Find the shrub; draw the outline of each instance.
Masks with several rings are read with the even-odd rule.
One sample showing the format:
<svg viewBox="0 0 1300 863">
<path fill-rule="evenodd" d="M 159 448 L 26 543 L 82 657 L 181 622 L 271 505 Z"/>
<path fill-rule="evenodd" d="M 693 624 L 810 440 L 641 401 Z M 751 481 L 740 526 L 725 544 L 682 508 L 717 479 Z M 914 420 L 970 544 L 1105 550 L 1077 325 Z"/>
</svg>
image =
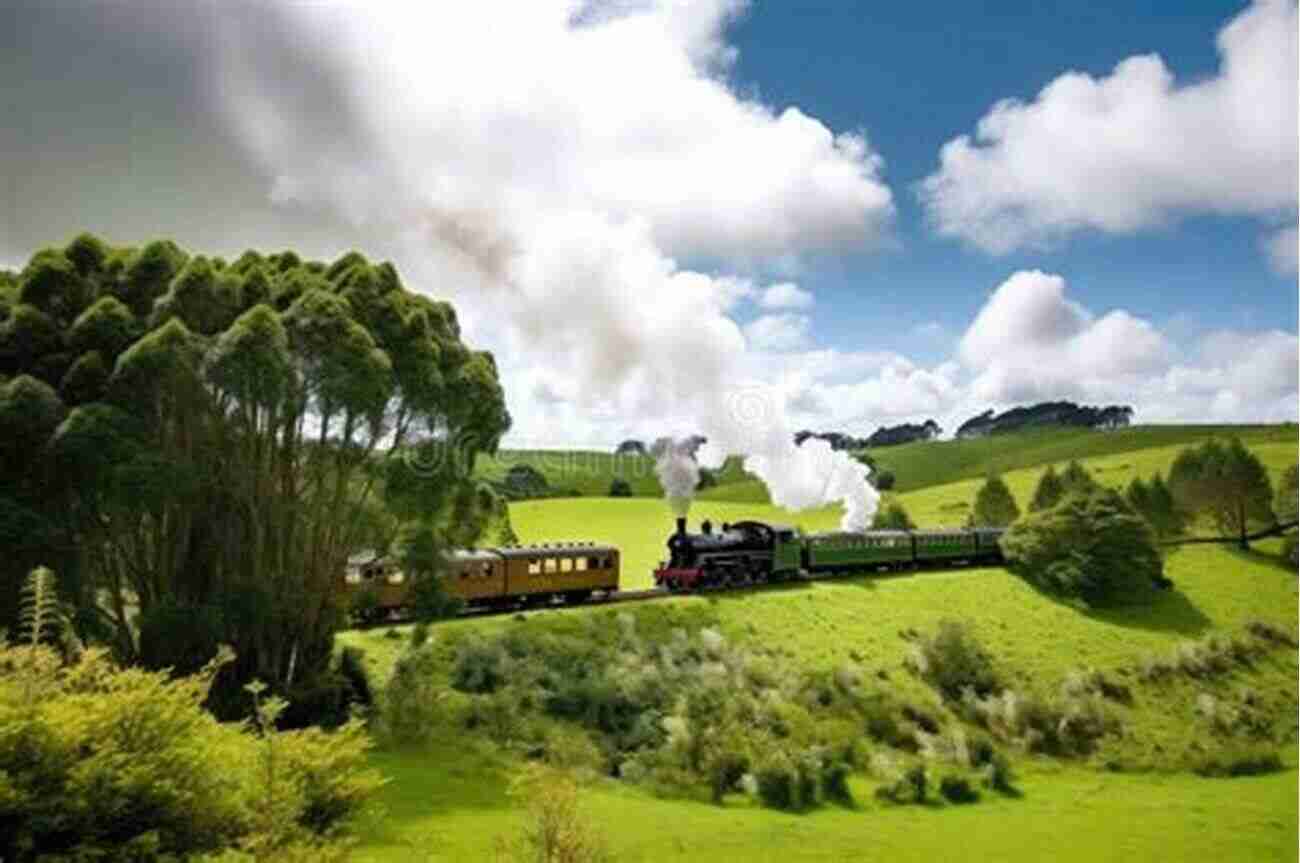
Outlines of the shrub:
<svg viewBox="0 0 1300 863">
<path fill-rule="evenodd" d="M 896 477 L 893 471 L 883 469 L 872 473 L 869 477 L 874 487 L 880 491 L 888 491 L 893 489 L 896 483 Z"/>
<path fill-rule="evenodd" d="M 1005 689 L 998 695 L 981 698 L 970 692 L 965 695 L 962 705 L 963 714 L 1003 739 L 1023 747 L 1028 751 L 1063 757 L 1085 755 L 1092 752 L 1101 736 L 1119 731 L 1120 724 L 1099 696 L 1090 694 L 1074 696 L 1063 695 L 1050 699 Z"/>
<path fill-rule="evenodd" d="M 887 505 L 877 510 L 871 525 L 872 530 L 914 530 L 916 526 L 901 503 L 891 500 Z"/>
<path fill-rule="evenodd" d="M 399 658 L 389 681 L 385 688 L 379 711 L 379 733 L 393 743 L 406 744 L 426 742 L 431 738 L 441 714 L 444 692 L 438 684 L 437 664 L 432 653 L 427 649 L 407 651 Z"/>
<path fill-rule="evenodd" d="M 1293 633 L 1274 624 L 1258 619 L 1252 619 L 1246 623 L 1245 628 L 1249 634 L 1263 641 L 1295 648 L 1299 645 Z"/>
<path fill-rule="evenodd" d="M 945 620 L 939 623 L 936 633 L 931 637 L 918 638 L 909 657 L 909 665 L 921 678 L 938 690 L 943 697 L 951 701 L 960 701 L 964 690 L 970 689 L 977 695 L 985 695 L 998 689 L 1000 684 L 990 657 L 962 622 Z"/>
<path fill-rule="evenodd" d="M 819 801 L 819 758 L 810 754 L 791 754 L 779 748 L 773 748 L 758 764 L 754 774 L 757 784 L 757 793 L 761 802 L 768 807 L 783 810 L 799 811 L 815 806 Z"/>
<path fill-rule="evenodd" d="M 368 739 L 359 722 L 348 723 L 338 731 L 275 732 L 275 722 L 284 703 L 274 699 L 270 713 L 260 712 L 258 730 L 241 724 L 221 724 L 201 707 L 219 667 L 231 659 L 228 650 L 190 677 L 116 667 L 103 650 L 89 650 L 66 666 L 46 647 L 0 649 L 0 727 L 0 773 L 6 780 L 0 800 L 0 856 L 8 860 L 30 859 L 36 850 L 46 859 L 75 860 L 179 859 L 242 848 L 262 858 L 280 858 L 279 850 L 312 847 L 326 860 L 335 853 L 323 835 L 335 833 L 381 785 L 378 775 L 364 766 Z"/>
<path fill-rule="evenodd" d="M 1235 743 L 1226 745 L 1199 758 L 1192 769 L 1200 775 L 1210 777 L 1233 777 L 1265 774 L 1279 771 L 1284 768 L 1282 761 L 1275 747 L 1265 744 L 1245 744 Z"/>
<path fill-rule="evenodd" d="M 854 802 L 851 790 L 848 783 L 850 772 L 849 765 L 843 761 L 832 760 L 826 762 L 823 768 L 821 776 L 821 791 L 824 799 L 846 806 L 851 806 Z"/>
<path fill-rule="evenodd" d="M 540 765 L 529 765 L 512 783 L 511 794 L 524 803 L 528 819 L 516 838 L 497 837 L 496 848 L 498 860 L 534 863 L 603 863 L 612 859 L 606 841 L 596 825 L 589 820 L 581 810 L 578 787 L 572 776 L 560 770 Z"/>
<path fill-rule="evenodd" d="M 879 787 L 876 791 L 877 798 L 897 804 L 914 803 L 923 803 L 927 800 L 929 782 L 925 766 L 918 763 L 906 767 L 893 781 Z"/>
<path fill-rule="evenodd" d="M 1001 753 L 994 752 L 989 761 L 983 766 L 983 782 L 985 786 L 1003 793 L 1009 794 L 1015 791 L 1013 784 L 1014 778 L 1010 763 Z"/>
<path fill-rule="evenodd" d="M 627 480 L 620 478 L 614 478 L 611 483 L 608 494 L 609 497 L 633 497 L 633 491 Z"/>
<path fill-rule="evenodd" d="M 1011 527 L 999 542 L 1012 570 L 1044 592 L 1093 606 L 1111 606 L 1151 601 L 1159 579 L 1163 579 L 1163 564 L 1153 531 L 1142 518 L 1134 514 L 1116 493 L 1102 488 L 1086 495 L 1073 494 L 1052 509 L 1031 514 Z"/>
<path fill-rule="evenodd" d="M 489 693 L 494 691 L 505 682 L 507 659 L 506 654 L 499 645 L 476 639 L 462 644 L 458 649 L 451 673 L 451 685 L 459 691 L 473 693 Z"/>
<path fill-rule="evenodd" d="M 979 794 L 966 777 L 955 774 L 946 774 L 940 779 L 939 790 L 942 797 L 952 803 L 957 804 L 964 804 L 976 802 L 979 798 Z"/>
<path fill-rule="evenodd" d="M 426 622 L 454 617 L 461 612 L 465 604 L 463 599 L 447 592 L 443 579 L 437 573 L 431 572 L 415 576 L 410 595 L 412 616 L 419 622 Z"/>
</svg>

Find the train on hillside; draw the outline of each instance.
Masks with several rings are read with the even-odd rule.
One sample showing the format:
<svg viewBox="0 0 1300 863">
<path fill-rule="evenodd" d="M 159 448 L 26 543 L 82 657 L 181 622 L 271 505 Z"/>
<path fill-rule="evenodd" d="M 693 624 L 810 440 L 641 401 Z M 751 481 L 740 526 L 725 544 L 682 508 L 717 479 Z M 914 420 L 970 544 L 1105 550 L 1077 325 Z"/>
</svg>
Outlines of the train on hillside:
<svg viewBox="0 0 1300 863">
<path fill-rule="evenodd" d="M 685 518 L 678 518 L 675 532 L 667 542 L 669 556 L 654 573 L 655 584 L 674 592 L 723 587 L 736 587 L 787 580 L 806 574 L 828 574 L 899 569 L 933 565 L 1000 563 L 1003 559 L 999 541 L 1005 529 L 977 527 L 968 529 L 839 531 L 804 534 L 792 527 L 749 520 L 722 524 L 719 531 L 706 519 L 699 533 L 688 533 Z"/>
<path fill-rule="evenodd" d="M 732 588 L 844 573 L 1003 562 L 999 539 L 1005 531 L 997 528 L 843 531 L 803 534 L 797 528 L 750 520 L 722 524 L 718 530 L 706 519 L 697 533 L 688 533 L 686 520 L 680 517 L 667 541 L 668 556 L 653 573 L 656 586 L 673 593 Z M 617 547 L 591 542 L 574 542 L 457 550 L 450 553 L 442 579 L 445 592 L 462 600 L 471 608 L 537 608 L 611 598 L 619 592 L 621 556 Z M 388 558 L 353 559 L 340 582 L 345 605 L 361 620 L 386 619 L 411 607 L 413 584 Z"/>
</svg>

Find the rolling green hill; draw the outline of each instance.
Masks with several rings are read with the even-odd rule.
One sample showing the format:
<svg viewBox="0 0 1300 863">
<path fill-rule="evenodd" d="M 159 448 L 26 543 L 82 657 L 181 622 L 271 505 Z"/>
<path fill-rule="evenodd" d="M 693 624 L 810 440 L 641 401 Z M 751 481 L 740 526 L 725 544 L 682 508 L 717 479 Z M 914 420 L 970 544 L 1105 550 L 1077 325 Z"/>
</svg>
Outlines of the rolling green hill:
<svg viewBox="0 0 1300 863">
<path fill-rule="evenodd" d="M 520 627 L 554 634 L 616 630 L 621 615 L 633 615 L 639 632 L 666 634 L 679 627 L 710 625 L 732 643 L 774 649 L 790 667 L 828 671 L 850 664 L 899 696 L 956 719 L 904 665 L 913 631 L 930 631 L 945 617 L 966 621 L 1009 681 L 1031 693 L 1050 694 L 1077 668 L 1100 668 L 1133 688 L 1133 702 L 1117 708 L 1123 727 L 1090 756 L 1072 761 L 1015 753 L 1018 798 L 987 797 L 975 806 L 892 807 L 873 799 L 873 779 L 857 773 L 849 781 L 857 803 L 796 815 L 763 809 L 736 793 L 717 805 L 656 797 L 644 787 L 597 777 L 586 786 L 585 803 L 620 861 L 700 860 L 755 861 L 996 859 L 1005 861 L 1144 859 L 1249 861 L 1294 859 L 1297 840 L 1295 731 L 1281 747 L 1285 769 L 1269 776 L 1210 780 L 1171 766 L 1171 760 L 1210 744 L 1198 712 L 1206 698 L 1227 702 L 1247 694 L 1289 725 L 1297 708 L 1297 651 L 1283 647 L 1217 675 L 1144 681 L 1137 670 L 1147 661 L 1185 651 L 1192 640 L 1239 634 L 1252 619 L 1294 631 L 1300 607 L 1295 571 L 1279 562 L 1280 540 L 1270 539 L 1243 553 L 1223 546 L 1188 546 L 1168 555 L 1166 572 L 1177 587 L 1147 606 L 1089 612 L 1055 601 L 1001 568 L 937 570 L 895 575 L 867 575 L 763 590 L 452 621 L 435 626 L 432 638 L 443 643 L 468 633 L 487 636 Z M 363 829 L 356 858 L 367 861 L 491 859 L 496 838 L 517 834 L 524 822 L 509 782 L 519 763 L 484 731 L 469 729 L 450 712 L 430 747 L 375 751 L 372 761 L 394 780 L 381 795 L 385 816 Z M 959 524 L 988 466 L 996 465 L 1023 506 L 1046 463 L 1078 458 L 1105 484 L 1122 487 L 1134 476 L 1165 469 L 1183 445 L 1204 439 L 1207 428 L 1094 434 L 1039 432 L 1000 439 L 915 446 L 907 456 L 921 469 L 924 452 L 940 453 L 930 475 L 958 479 L 904 490 L 898 497 L 921 525 Z M 602 540 L 621 546 L 625 587 L 646 587 L 673 520 L 659 499 L 582 497 L 512 503 L 514 527 L 525 541 Z M 820 530 L 839 522 L 836 507 L 792 514 L 766 504 L 761 485 L 735 471 L 729 482 L 700 496 L 690 520 L 756 518 Z M 386 679 L 404 646 L 407 626 L 342 633 L 339 643 L 362 647 L 376 683 Z M 1298 459 L 1294 427 L 1238 432 L 1275 476 Z M 593 485 L 605 480 L 598 467 L 587 473 Z"/>
<path fill-rule="evenodd" d="M 983 476 L 992 471 L 1004 473 L 1021 468 L 1127 453 L 1140 450 L 1197 444 L 1211 437 L 1238 436 L 1250 447 L 1265 443 L 1288 443 L 1295 448 L 1298 428 L 1294 425 L 1231 426 L 1195 425 L 1145 425 L 1110 431 L 1069 428 L 1038 429 L 1020 433 L 965 440 L 921 442 L 871 450 L 880 468 L 892 470 L 896 476 L 895 492 L 903 492 Z"/>
<path fill-rule="evenodd" d="M 1093 461 L 1106 456 L 1198 444 L 1211 437 L 1239 436 L 1248 446 L 1297 444 L 1296 425 L 1226 426 L 1200 425 L 1151 425 L 1104 432 L 1073 428 L 1050 428 L 970 440 L 921 442 L 871 450 L 880 468 L 893 471 L 896 477 L 895 493 L 907 492 L 985 476 L 990 470 L 1002 473 L 1076 459 Z M 500 480 L 513 464 L 529 464 L 540 471 L 554 490 L 584 497 L 605 497 L 614 478 L 627 479 L 635 497 L 661 497 L 663 491 L 653 471 L 653 460 L 643 455 L 620 455 L 594 450 L 501 450 L 495 457 L 480 458 L 476 471 L 483 479 Z M 770 502 L 763 482 L 743 472 L 740 458 L 730 458 L 716 474 L 718 486 L 700 491 L 699 500 L 758 504 Z M 1165 459 L 1162 451 L 1155 460 Z"/>
</svg>

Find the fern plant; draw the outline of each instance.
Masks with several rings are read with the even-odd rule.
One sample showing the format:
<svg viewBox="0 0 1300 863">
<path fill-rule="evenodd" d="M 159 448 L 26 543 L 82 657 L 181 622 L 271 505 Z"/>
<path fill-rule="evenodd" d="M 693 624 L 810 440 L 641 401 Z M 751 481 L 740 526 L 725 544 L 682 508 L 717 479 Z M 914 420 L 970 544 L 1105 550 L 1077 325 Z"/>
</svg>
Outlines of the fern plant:
<svg viewBox="0 0 1300 863">
<path fill-rule="evenodd" d="M 18 623 L 19 638 L 34 647 L 39 645 L 43 636 L 48 635 L 57 637 L 65 633 L 68 624 L 64 608 L 58 597 L 56 576 L 53 571 L 45 567 L 38 567 L 28 575 L 20 592 Z"/>
</svg>

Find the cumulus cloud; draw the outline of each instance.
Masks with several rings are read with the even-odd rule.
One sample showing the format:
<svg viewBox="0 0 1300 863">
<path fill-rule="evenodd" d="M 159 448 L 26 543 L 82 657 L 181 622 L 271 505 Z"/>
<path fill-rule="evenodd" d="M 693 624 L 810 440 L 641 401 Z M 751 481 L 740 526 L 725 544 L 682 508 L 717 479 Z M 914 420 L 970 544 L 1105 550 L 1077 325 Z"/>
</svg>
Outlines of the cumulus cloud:
<svg viewBox="0 0 1300 863">
<path fill-rule="evenodd" d="M 1297 226 L 1293 226 L 1275 231 L 1266 237 L 1264 244 L 1272 266 L 1280 275 L 1296 275 L 1300 259 L 1300 237 Z"/>
<path fill-rule="evenodd" d="M 806 506 L 810 490 L 831 488 L 836 498 L 861 467 L 836 453 L 813 465 L 792 446 L 781 391 L 764 389 L 762 421 L 741 410 L 734 393 L 760 390 L 743 376 L 750 351 L 789 351 L 806 345 L 810 321 L 794 313 L 763 315 L 742 330 L 730 313 L 744 299 L 766 308 L 804 308 L 812 298 L 792 284 L 759 288 L 744 277 L 686 268 L 679 259 L 709 259 L 748 272 L 769 259 L 787 262 L 813 250 L 861 248 L 875 244 L 893 215 L 892 194 L 880 178 L 881 161 L 859 133 L 836 133 L 793 106 L 778 112 L 731 89 L 722 73 L 735 56 L 723 33 L 742 4 L 732 0 L 587 4 L 550 0 L 524 4 L 497 2 L 462 7 L 400 6 L 375 15 L 371 4 L 276 4 L 269 13 L 291 23 L 283 29 L 219 15 L 222 38 L 217 71 L 228 116 L 272 182 L 272 197 L 286 207 L 326 208 L 361 226 L 393 233 L 427 285 L 456 284 L 455 297 L 501 350 L 508 392 L 527 392 L 550 424 L 568 408 L 616 404 L 625 414 L 689 422 L 724 452 L 748 452 L 776 499 Z M 325 135 L 282 74 L 285 55 L 296 60 L 294 83 L 314 66 L 343 91 L 329 124 L 344 123 L 343 134 Z M 540 377 L 545 383 L 516 390 L 511 383 Z M 294 34 L 291 44 L 274 45 L 280 31 Z M 850 512 L 862 515 L 864 504 L 845 499 Z"/>
<path fill-rule="evenodd" d="M 999 102 L 979 121 L 974 136 L 961 135 L 942 146 L 939 170 L 921 183 L 920 194 L 937 231 L 995 253 L 1044 243 L 1081 228 L 1122 234 L 1157 225 L 1184 213 L 1269 214 L 1295 211 L 1297 198 L 1297 7 L 1291 0 L 1258 0 L 1219 31 L 1217 43 L 1221 60 L 1218 74 L 1207 80 L 1179 85 L 1160 57 L 1151 54 L 1127 58 L 1104 78 L 1071 71 L 1051 81 L 1031 103 L 1010 99 Z"/>
<path fill-rule="evenodd" d="M 798 308 L 808 308 L 813 305 L 814 299 L 811 293 L 790 282 L 782 282 L 770 286 L 764 290 L 758 303 L 764 308 L 769 309 Z"/>
<path fill-rule="evenodd" d="M 745 326 L 744 331 L 751 346 L 759 350 L 784 351 L 806 346 L 809 340 L 810 320 L 807 316 L 794 314 L 777 314 L 761 316 Z"/>
</svg>

